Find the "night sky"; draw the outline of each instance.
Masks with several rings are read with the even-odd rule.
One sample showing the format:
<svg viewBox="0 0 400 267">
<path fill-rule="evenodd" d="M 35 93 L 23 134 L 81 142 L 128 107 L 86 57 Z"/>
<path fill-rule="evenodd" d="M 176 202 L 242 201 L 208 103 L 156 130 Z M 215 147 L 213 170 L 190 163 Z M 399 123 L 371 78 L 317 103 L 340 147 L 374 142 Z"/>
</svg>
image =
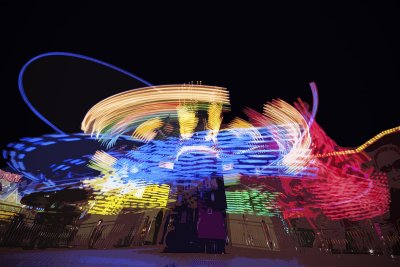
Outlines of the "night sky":
<svg viewBox="0 0 400 267">
<path fill-rule="evenodd" d="M 262 112 L 262 105 L 273 98 L 281 98 L 291 103 L 299 97 L 308 102 L 312 100 L 308 84 L 311 80 L 316 81 L 320 93 L 317 121 L 338 144 L 344 146 L 357 146 L 382 130 L 399 125 L 398 101 L 400 60 L 398 35 L 400 22 L 399 11 L 393 1 L 381 6 L 354 3 L 341 6 L 331 6 L 324 2 L 310 4 L 286 3 L 267 6 L 228 2 L 223 5 L 172 5 L 170 0 L 161 5 L 154 3 L 144 6 L 134 4 L 122 5 L 110 1 L 106 4 L 100 4 L 95 1 L 71 5 L 29 4 L 8 4 L 4 1 L 0 4 L 1 54 L 1 130 L 0 147 L 26 136 L 37 136 L 53 131 L 32 114 L 23 102 L 18 92 L 17 81 L 19 71 L 25 62 L 39 54 L 52 51 L 64 51 L 87 55 L 113 64 L 129 71 L 154 84 L 186 83 L 200 80 L 205 84 L 227 87 L 230 92 L 232 112 L 226 115 L 227 121 L 237 115 L 242 116 L 241 110 L 247 106 Z M 79 132 L 82 118 L 90 107 L 100 100 L 113 94 L 139 86 L 138 82 L 106 70 L 93 70 L 92 66 L 73 67 L 58 61 L 45 73 L 31 70 L 27 72 L 27 83 L 35 85 L 25 89 L 36 107 L 65 132 Z"/>
</svg>

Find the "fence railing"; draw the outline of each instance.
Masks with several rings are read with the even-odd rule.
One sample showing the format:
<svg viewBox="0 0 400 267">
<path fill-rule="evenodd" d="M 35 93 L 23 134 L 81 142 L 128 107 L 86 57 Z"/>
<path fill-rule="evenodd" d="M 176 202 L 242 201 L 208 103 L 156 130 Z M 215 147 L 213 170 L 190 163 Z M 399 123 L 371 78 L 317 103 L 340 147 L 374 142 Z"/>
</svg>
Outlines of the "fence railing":
<svg viewBox="0 0 400 267">
<path fill-rule="evenodd" d="M 270 223 L 255 221 L 229 220 L 230 236 L 229 245 L 236 246 L 269 250 L 273 251 L 289 249 L 301 250 L 307 248 L 315 248 L 327 253 L 381 254 L 400 255 L 400 238 L 398 229 L 394 226 L 386 225 L 389 230 L 385 231 L 379 235 L 372 229 L 353 228 L 349 229 L 322 229 L 314 230 L 298 228 L 285 231 L 276 228 Z M 92 242 L 95 248 L 107 248 L 135 246 L 143 245 L 146 237 L 141 228 L 141 224 L 137 223 L 135 227 L 128 227 L 115 221 L 104 221 L 102 225 L 101 234 L 93 238 L 93 230 L 96 223 L 84 223 L 73 225 L 68 225 L 44 223 L 40 223 L 31 218 L 25 218 L 17 215 L 7 220 L 0 220 L 0 246 L 13 247 L 22 247 L 27 249 L 53 247 L 88 247 Z"/>
<path fill-rule="evenodd" d="M 316 229 L 316 230 L 300 228 L 290 228 L 286 231 L 274 228 L 271 223 L 267 224 L 259 221 L 243 220 L 230 219 L 230 244 L 233 246 L 270 250 L 296 250 L 300 251 L 309 248 L 318 249 L 327 253 L 342 253 L 365 254 L 379 254 L 400 255 L 400 237 L 399 232 L 395 225 L 386 225 L 390 230 L 383 233 L 379 236 L 375 230 L 371 229 L 353 228 L 341 229 L 337 228 L 333 229 Z"/>
</svg>

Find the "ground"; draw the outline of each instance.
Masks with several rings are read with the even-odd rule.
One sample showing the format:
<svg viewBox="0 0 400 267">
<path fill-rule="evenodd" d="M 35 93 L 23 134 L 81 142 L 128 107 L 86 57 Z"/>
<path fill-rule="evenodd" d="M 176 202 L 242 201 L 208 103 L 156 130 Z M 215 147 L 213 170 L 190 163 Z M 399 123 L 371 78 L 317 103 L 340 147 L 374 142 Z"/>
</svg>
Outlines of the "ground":
<svg viewBox="0 0 400 267">
<path fill-rule="evenodd" d="M 140 248 L 114 249 L 103 250 L 69 249 L 25 250 L 19 249 L 0 249 L 0 266 L 9 267 L 17 266 L 20 267 L 33 267 L 64 266 L 68 267 L 99 266 L 115 267 L 123 266 L 146 267 L 190 267 L 203 267 L 210 266 L 217 267 L 244 266 L 248 267 L 265 266 L 283 267 L 290 266 L 338 266 L 342 267 L 351 266 L 400 266 L 400 258 L 387 255 L 369 255 L 327 254 L 312 250 L 304 250 L 301 252 L 270 252 L 262 250 L 253 250 L 237 248 L 232 248 L 228 249 L 227 254 L 220 255 L 192 253 L 162 253 L 161 247 L 142 247 Z"/>
</svg>

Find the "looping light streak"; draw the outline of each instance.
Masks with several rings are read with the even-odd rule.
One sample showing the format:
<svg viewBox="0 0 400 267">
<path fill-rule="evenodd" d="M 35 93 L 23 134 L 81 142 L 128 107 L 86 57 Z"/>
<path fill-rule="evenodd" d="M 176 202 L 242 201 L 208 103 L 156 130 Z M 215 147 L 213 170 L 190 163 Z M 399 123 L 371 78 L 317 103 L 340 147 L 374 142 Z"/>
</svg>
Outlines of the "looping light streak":
<svg viewBox="0 0 400 267">
<path fill-rule="evenodd" d="M 299 99 L 293 106 L 282 100 L 274 100 L 264 105 L 263 115 L 247 107 L 244 111 L 249 121 L 237 117 L 224 129 L 222 113 L 230 109 L 229 96 L 226 88 L 201 85 L 172 85 L 154 86 L 129 73 L 106 63 L 71 53 L 55 52 L 37 56 L 25 64 L 20 73 L 19 88 L 23 99 L 36 115 L 60 134 L 50 140 L 43 137 L 30 139 L 32 146 L 27 146 L 22 142 L 9 145 L 9 149 L 3 153 L 9 165 L 33 181 L 31 188 L 39 182 L 43 188 L 58 188 L 71 183 L 79 183 L 80 177 L 73 175 L 74 165 L 86 164 L 92 170 L 100 171 L 100 175 L 85 175 L 83 185 L 96 190 L 91 212 L 99 214 L 116 214 L 126 208 L 142 208 L 165 207 L 170 196 L 170 189 L 177 185 L 188 184 L 196 185 L 202 180 L 214 176 L 223 176 L 227 184 L 243 186 L 247 189 L 226 193 L 229 198 L 228 212 L 262 213 L 271 216 L 281 213 L 288 218 L 292 216 L 306 217 L 312 225 L 316 225 L 316 218 L 321 214 L 333 220 L 343 219 L 356 220 L 368 219 L 382 214 L 388 210 L 388 190 L 386 176 L 362 164 L 369 159 L 363 150 L 385 135 L 400 131 L 400 126 L 382 132 L 355 149 L 345 150 L 328 137 L 315 121 L 318 104 L 317 84 L 310 82 L 313 99 L 311 113 L 308 106 Z M 103 100 L 91 108 L 82 121 L 82 130 L 107 144 L 107 149 L 98 151 L 91 157 L 77 159 L 69 158 L 50 166 L 51 173 L 37 175 L 25 165 L 30 152 L 43 147 L 52 147 L 59 143 L 80 140 L 80 136 L 64 134 L 61 130 L 44 118 L 31 104 L 25 94 L 22 81 L 25 70 L 34 61 L 44 56 L 73 56 L 74 57 L 92 61 L 115 69 L 150 86 L 120 93 Z M 282 188 L 276 190 L 266 182 L 278 177 Z M 136 144 L 122 148 L 116 143 L 122 139 Z M 57 174 L 57 180 L 50 174 Z M 249 201 L 241 202 L 245 198 Z"/>
<path fill-rule="evenodd" d="M 56 132 L 61 134 L 65 134 L 65 133 L 42 115 L 32 104 L 29 100 L 25 92 L 23 81 L 24 74 L 28 66 L 39 59 L 52 56 L 60 56 L 77 58 L 96 63 L 117 71 L 126 75 L 134 79 L 139 81 L 148 86 L 152 86 L 152 84 L 137 76 L 127 71 L 108 63 L 101 61 L 97 59 L 82 55 L 73 53 L 65 52 L 50 52 L 48 53 L 44 53 L 32 58 L 27 62 L 22 67 L 18 76 L 18 86 L 20 94 L 24 101 L 34 114 L 46 124 L 50 127 Z"/>
</svg>

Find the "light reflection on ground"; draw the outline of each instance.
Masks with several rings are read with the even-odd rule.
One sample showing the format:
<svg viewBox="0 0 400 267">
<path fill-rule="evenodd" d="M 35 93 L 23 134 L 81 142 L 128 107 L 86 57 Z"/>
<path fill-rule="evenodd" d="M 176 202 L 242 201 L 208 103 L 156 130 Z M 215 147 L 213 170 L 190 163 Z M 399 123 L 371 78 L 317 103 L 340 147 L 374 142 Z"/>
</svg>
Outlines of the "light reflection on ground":
<svg viewBox="0 0 400 267">
<path fill-rule="evenodd" d="M 220 267 L 243 266 L 249 267 L 264 266 L 290 267 L 305 266 L 338 266 L 342 267 L 349 266 L 395 266 L 400 263 L 398 258 L 393 260 L 387 255 L 374 256 L 368 255 L 333 255 L 325 254 L 315 251 L 308 251 L 287 253 L 281 252 L 270 252 L 259 250 L 251 250 L 235 248 L 231 248 L 229 253 L 224 255 L 202 254 L 184 253 L 180 254 L 170 253 L 160 253 L 160 248 L 155 247 L 147 248 L 103 250 L 82 250 L 72 249 L 66 250 L 58 249 L 38 250 L 26 251 L 19 249 L 0 249 L 0 265 L 10 267 L 14 266 L 23 267 L 30 267 L 65 266 L 69 267 L 104 266 L 112 267 L 117 266 L 152 267 L 181 267 L 185 266 L 196 267 L 203 267 L 207 266 Z"/>
</svg>

